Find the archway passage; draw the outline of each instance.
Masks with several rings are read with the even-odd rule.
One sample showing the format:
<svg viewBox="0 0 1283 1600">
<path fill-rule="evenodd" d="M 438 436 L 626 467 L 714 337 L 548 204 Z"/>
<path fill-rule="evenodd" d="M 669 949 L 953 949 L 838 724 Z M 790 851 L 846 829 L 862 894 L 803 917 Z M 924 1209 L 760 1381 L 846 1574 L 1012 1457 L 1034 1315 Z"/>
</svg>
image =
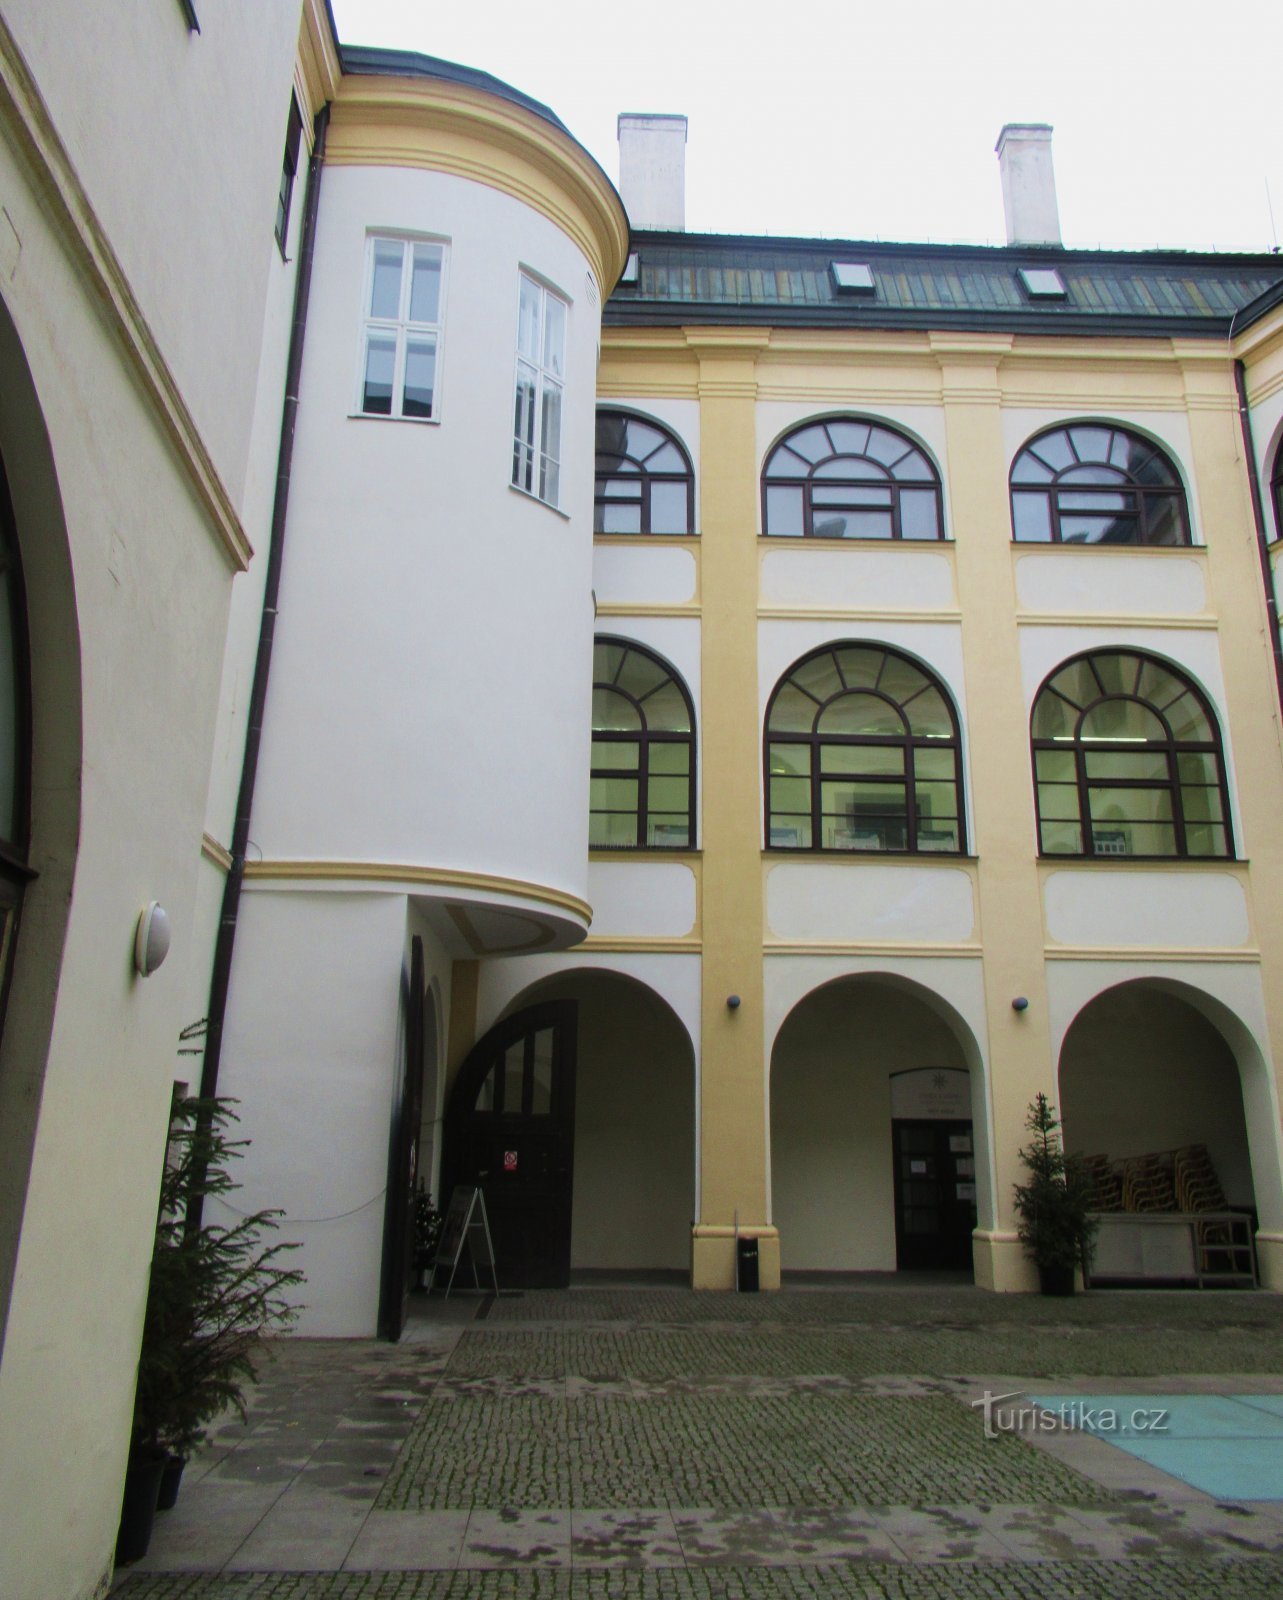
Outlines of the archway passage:
<svg viewBox="0 0 1283 1600">
<path fill-rule="evenodd" d="M 771 1070 L 772 1207 L 786 1271 L 971 1270 L 978 1176 L 971 1112 L 972 1080 L 963 1045 L 948 1022 L 915 987 L 876 977 L 849 977 L 813 991 L 789 1014 L 775 1042 Z"/>
<path fill-rule="evenodd" d="M 1097 1241 L 1095 1271 L 1098 1280 L 1181 1282 L 1251 1280 L 1256 1198 L 1239 1063 L 1221 1031 L 1190 1000 L 1141 980 L 1124 984 L 1095 997 L 1078 1015 L 1065 1038 L 1060 1057 L 1059 1094 L 1066 1150 L 1088 1159 L 1095 1189 L 1094 1203 L 1107 1220 Z M 1241 1228 L 1212 1223 L 1183 1227 L 1178 1218 L 1199 1213 L 1242 1216 Z"/>
</svg>

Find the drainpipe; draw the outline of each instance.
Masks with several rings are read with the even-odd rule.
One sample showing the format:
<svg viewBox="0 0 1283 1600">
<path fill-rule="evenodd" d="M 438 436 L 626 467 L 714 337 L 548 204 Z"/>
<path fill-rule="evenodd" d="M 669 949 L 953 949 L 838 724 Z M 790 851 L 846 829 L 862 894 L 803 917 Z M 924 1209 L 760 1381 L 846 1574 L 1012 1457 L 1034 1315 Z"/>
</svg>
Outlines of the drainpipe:
<svg viewBox="0 0 1283 1600">
<path fill-rule="evenodd" d="M 204 1098 L 216 1095 L 238 914 L 244 876 L 279 597 L 300 382 L 325 147 L 330 108 L 327 103 L 315 117 L 313 146 L 309 162 L 286 374 L 276 480 L 258 646 L 248 711 L 246 739 L 231 845 L 231 864 L 227 875 L 213 959 L 206 1040 L 200 1092 Z"/>
<path fill-rule="evenodd" d="M 1280 635 L 1279 612 L 1269 552 L 1269 540 L 1260 488 L 1247 393 L 1244 362 L 1236 358 L 1234 368 L 1240 424 L 1242 433 L 1260 561 L 1268 615 L 1274 668 L 1281 712 L 1283 712 L 1283 639 Z"/>
</svg>

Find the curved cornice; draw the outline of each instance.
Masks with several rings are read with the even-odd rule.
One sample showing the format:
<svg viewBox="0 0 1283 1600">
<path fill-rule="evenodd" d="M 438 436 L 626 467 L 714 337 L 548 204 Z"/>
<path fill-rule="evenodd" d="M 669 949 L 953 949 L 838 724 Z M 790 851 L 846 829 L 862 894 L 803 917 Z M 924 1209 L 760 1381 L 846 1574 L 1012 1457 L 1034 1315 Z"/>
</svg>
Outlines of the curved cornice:
<svg viewBox="0 0 1283 1600">
<path fill-rule="evenodd" d="M 593 914 L 587 902 L 565 891 L 527 881 L 489 874 L 417 865 L 370 861 L 273 859 L 246 862 L 246 880 L 342 881 L 369 884 L 404 884 L 463 892 L 474 891 L 497 897 L 501 901 L 534 902 L 588 925 Z"/>
<path fill-rule="evenodd" d="M 467 86 L 437 79 L 344 74 L 334 100 L 325 158 L 328 165 L 411 167 L 446 173 L 478 182 L 509 195 L 544 215 L 574 242 L 590 262 L 604 299 L 612 290 L 628 256 L 629 224 L 619 196 L 601 168 L 567 133 L 522 106 Z"/>
</svg>

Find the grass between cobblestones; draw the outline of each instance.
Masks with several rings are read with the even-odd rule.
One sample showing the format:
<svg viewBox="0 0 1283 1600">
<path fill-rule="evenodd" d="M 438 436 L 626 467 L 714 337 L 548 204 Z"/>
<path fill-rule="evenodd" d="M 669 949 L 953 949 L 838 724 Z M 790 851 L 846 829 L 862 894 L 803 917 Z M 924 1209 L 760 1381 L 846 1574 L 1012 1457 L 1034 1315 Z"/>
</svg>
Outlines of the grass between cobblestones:
<svg viewBox="0 0 1283 1600">
<path fill-rule="evenodd" d="M 260 1573 L 217 1575 L 137 1574 L 122 1593 L 129 1600 L 807 1600 L 1094 1600 L 1248 1600 L 1276 1600 L 1283 1591 L 1283 1563 L 1272 1561 L 1155 1562 L 1098 1562 L 1086 1570 L 1080 1563 L 1044 1562 L 1027 1565 L 982 1563 L 902 1565 L 852 1563 L 790 1568 L 582 1572 L 513 1570 L 442 1573 Z"/>
<path fill-rule="evenodd" d="M 651 1506 L 747 1509 L 770 1505 L 823 1507 L 934 1503 L 1096 1503 L 1110 1498 L 1103 1490 L 1013 1437 L 984 1440 L 980 1415 L 945 1396 L 914 1398 L 822 1394 L 803 1390 L 794 1394 L 700 1396 L 680 1393 L 645 1399 L 569 1399 L 487 1396 L 428 1400 L 379 1497 L 381 1509 L 466 1509 L 475 1506 L 620 1508 Z"/>
</svg>

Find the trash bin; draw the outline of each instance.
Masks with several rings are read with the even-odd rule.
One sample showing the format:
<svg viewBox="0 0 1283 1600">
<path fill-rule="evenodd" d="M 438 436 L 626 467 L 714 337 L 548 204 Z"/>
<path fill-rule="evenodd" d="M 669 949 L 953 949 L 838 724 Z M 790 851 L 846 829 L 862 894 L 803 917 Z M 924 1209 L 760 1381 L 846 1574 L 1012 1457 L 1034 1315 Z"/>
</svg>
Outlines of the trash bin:
<svg viewBox="0 0 1283 1600">
<path fill-rule="evenodd" d="M 738 1237 L 736 1241 L 736 1287 L 741 1292 L 757 1292 L 759 1288 L 759 1245 L 756 1237 Z"/>
</svg>

